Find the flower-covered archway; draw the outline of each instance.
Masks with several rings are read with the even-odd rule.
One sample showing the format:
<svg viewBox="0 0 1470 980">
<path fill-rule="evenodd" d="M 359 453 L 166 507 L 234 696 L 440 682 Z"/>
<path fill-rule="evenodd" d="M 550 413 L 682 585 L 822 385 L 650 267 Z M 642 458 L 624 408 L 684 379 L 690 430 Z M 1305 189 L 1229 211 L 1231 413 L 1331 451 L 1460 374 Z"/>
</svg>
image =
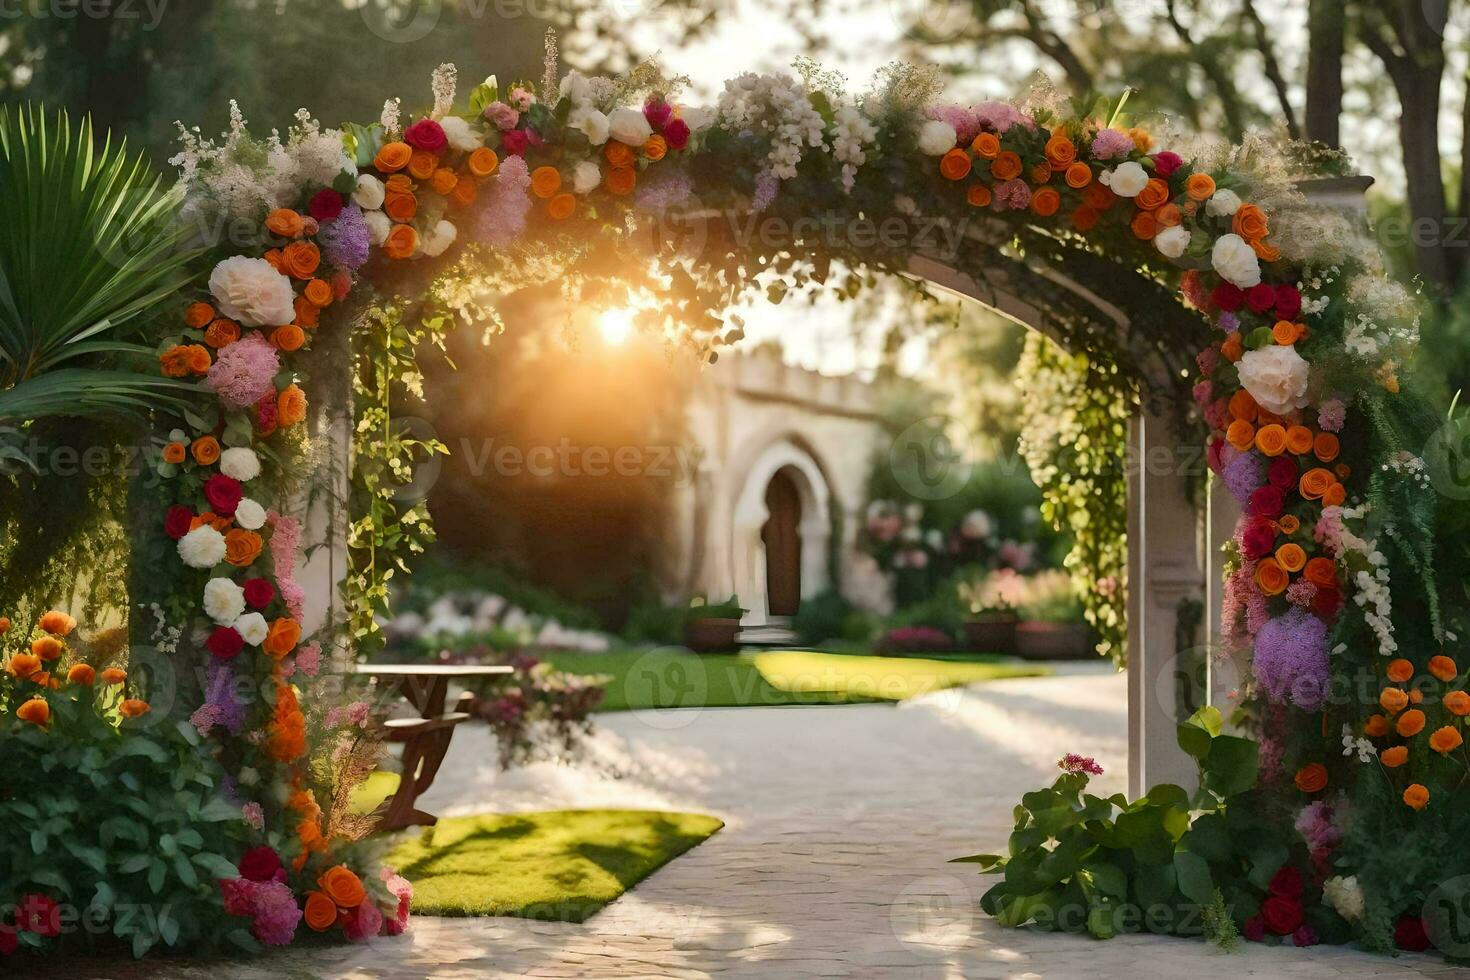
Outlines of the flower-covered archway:
<svg viewBox="0 0 1470 980">
<path fill-rule="evenodd" d="M 1149 408 L 1138 446 L 1196 430 L 1212 471 L 1244 510 L 1227 546 L 1220 634 L 1243 671 L 1237 738 L 1203 715 L 1202 810 L 1237 794 L 1277 847 L 1242 873 L 1230 843 L 1191 851 L 1188 794 L 1169 790 L 1145 800 L 1150 822 L 1127 867 L 1091 868 L 1080 835 L 1076 866 L 1049 877 L 1021 847 L 988 907 L 1014 925 L 1077 895 L 1095 909 L 1130 901 L 1132 881 L 1158 867 L 1157 894 L 1247 907 L 1251 882 L 1295 861 L 1298 811 L 1323 821 L 1350 801 L 1387 833 L 1450 826 L 1454 783 L 1442 765 L 1459 744 L 1463 675 L 1446 645 L 1463 610 L 1442 608 L 1432 566 L 1433 506 L 1422 492 L 1423 462 L 1405 453 L 1423 413 L 1398 377 L 1416 341 L 1413 308 L 1340 212 L 1312 205 L 1297 185 L 1342 165 L 1258 140 L 1237 149 L 1183 141 L 1172 148 L 1109 102 L 1073 108 L 1044 90 L 1017 104 L 943 105 L 935 73 L 895 65 L 857 98 L 809 64 L 796 77 L 744 75 L 730 82 L 712 110 L 681 104 L 676 85 L 647 65 L 618 80 L 558 74 L 553 58 L 541 84 L 483 82 L 462 94 L 452 65 L 434 73 L 431 105 L 410 111 L 390 99 L 377 123 L 327 129 L 303 111 L 286 135 L 255 139 L 237 110 L 222 141 L 184 131 L 179 219 L 203 245 L 199 276 L 171 303 L 156 351 L 162 376 L 195 384 L 201 399 L 155 434 L 162 495 L 138 508 L 134 641 L 162 647 L 179 681 L 168 723 L 147 725 L 149 686 L 120 672 L 93 681 L 66 671 L 68 621 L 41 620 L 11 660 L 3 723 L 37 753 L 94 710 L 139 752 L 220 787 L 183 808 L 167 863 L 138 846 L 138 861 L 94 871 L 105 885 L 176 874 L 196 884 L 203 905 L 181 941 L 280 945 L 313 931 L 359 939 L 406 927 L 406 884 L 370 859 L 346 796 L 369 763 L 358 710 L 329 696 L 425 523 L 421 506 L 397 503 L 392 490 L 424 446 L 393 426 L 393 395 L 418 384 L 413 355 L 458 322 L 493 322 L 493 297 L 521 284 L 559 280 L 571 304 L 635 307 L 641 323 L 713 362 L 740 327 L 720 312 L 746 293 L 822 287 L 852 296 L 879 274 L 916 275 L 971 295 L 1119 366 Z M 1115 819 L 1120 802 L 1080 796 L 1084 775 L 1072 773 L 1028 835 Z M 1376 888 L 1373 843 L 1321 834 L 1312 847 Z M 1178 500 L 1140 494 L 1144 513 L 1167 515 L 1153 535 L 1193 525 L 1178 467 L 1165 474 Z M 37 853 L 18 887 L 42 905 L 78 887 Z M 1369 704 L 1329 697 L 1335 679 L 1357 671 L 1382 679 L 1382 695 Z M 1357 920 L 1318 886 L 1315 901 L 1345 923 Z M 27 946 L 46 947 L 47 931 L 20 931 Z M 1405 685 L 1426 676 L 1430 690 L 1414 701 Z"/>
</svg>

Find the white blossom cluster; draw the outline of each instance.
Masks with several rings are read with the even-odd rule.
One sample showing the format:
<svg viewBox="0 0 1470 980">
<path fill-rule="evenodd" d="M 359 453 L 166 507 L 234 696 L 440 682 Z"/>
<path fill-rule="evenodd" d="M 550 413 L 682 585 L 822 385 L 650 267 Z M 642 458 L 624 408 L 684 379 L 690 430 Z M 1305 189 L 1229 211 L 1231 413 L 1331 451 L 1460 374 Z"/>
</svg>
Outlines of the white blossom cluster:
<svg viewBox="0 0 1470 980">
<path fill-rule="evenodd" d="M 1376 542 L 1360 537 L 1349 528 L 1350 522 L 1363 520 L 1369 510 L 1366 504 L 1357 508 L 1344 508 L 1341 513 L 1342 520 L 1341 543 L 1343 554 L 1355 553 L 1361 556 L 1369 567 L 1356 572 L 1353 580 L 1357 590 L 1353 599 L 1363 609 L 1365 621 L 1373 631 L 1378 641 L 1379 654 L 1390 657 L 1398 648 L 1394 635 L 1391 614 L 1390 572 L 1387 558 L 1377 547 Z"/>
<path fill-rule="evenodd" d="M 1400 286 L 1384 278 L 1365 275 L 1356 277 L 1348 284 L 1347 299 L 1353 313 L 1347 317 L 1344 342 L 1349 353 L 1365 361 L 1386 360 L 1402 362 L 1411 355 L 1419 340 L 1419 316 L 1412 296 Z"/>
<path fill-rule="evenodd" d="M 1343 756 L 1350 757 L 1356 755 L 1359 762 L 1364 764 L 1372 762 L 1377 756 L 1377 750 L 1371 739 L 1355 736 L 1352 727 L 1346 723 L 1342 727 L 1342 734 Z"/>
<path fill-rule="evenodd" d="M 1417 485 L 1419 489 L 1427 491 L 1432 489 L 1432 481 L 1428 471 L 1426 461 L 1422 458 L 1406 451 L 1400 451 L 1379 466 L 1382 471 L 1395 473 L 1405 477 Z"/>
<path fill-rule="evenodd" d="M 824 149 L 825 124 L 821 116 L 813 107 L 804 86 L 789 76 L 744 73 L 726 82 L 717 105 L 718 120 L 725 129 L 735 132 L 747 130 L 771 136 L 771 148 L 768 160 L 770 173 L 779 180 L 795 178 L 805 147 Z"/>
<path fill-rule="evenodd" d="M 151 640 L 153 644 L 161 653 L 172 654 L 176 652 L 182 635 L 182 628 L 170 625 L 161 606 L 156 602 L 150 604 L 146 607 L 153 616 L 154 622 L 151 632 Z"/>
<path fill-rule="evenodd" d="M 441 119 L 452 111 L 456 95 L 457 83 L 457 67 L 451 63 L 441 63 L 431 76 L 431 89 L 434 101 L 432 119 Z"/>
<path fill-rule="evenodd" d="M 834 128 L 832 148 L 833 156 L 841 165 L 841 177 L 844 190 L 850 192 L 854 185 L 857 170 L 866 162 L 865 145 L 872 143 L 877 137 L 877 127 L 863 115 L 858 107 L 851 105 L 845 105 L 838 108 L 834 115 Z"/>
</svg>

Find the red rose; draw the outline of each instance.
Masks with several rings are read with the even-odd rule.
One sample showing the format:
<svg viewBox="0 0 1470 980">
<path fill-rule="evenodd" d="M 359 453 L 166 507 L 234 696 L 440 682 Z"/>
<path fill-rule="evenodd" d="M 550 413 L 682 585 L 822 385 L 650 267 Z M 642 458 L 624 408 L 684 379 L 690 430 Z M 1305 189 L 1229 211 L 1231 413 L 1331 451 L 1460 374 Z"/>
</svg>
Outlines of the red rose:
<svg viewBox="0 0 1470 980">
<path fill-rule="evenodd" d="M 1235 312 L 1244 304 L 1246 295 L 1243 290 L 1229 282 L 1222 282 L 1212 290 L 1211 301 L 1224 312 Z"/>
<path fill-rule="evenodd" d="M 205 496 L 215 514 L 232 517 L 243 495 L 241 484 L 237 480 L 218 472 L 206 481 L 203 488 Z"/>
<path fill-rule="evenodd" d="M 654 130 L 661 132 L 671 119 L 673 112 L 673 107 L 667 102 L 661 99 L 647 101 L 643 108 L 643 113 L 647 121 Z"/>
<path fill-rule="evenodd" d="M 254 609 L 264 609 L 273 600 L 275 593 L 275 588 L 267 578 L 253 578 L 245 581 L 242 586 L 245 602 Z"/>
<path fill-rule="evenodd" d="M 338 270 L 331 278 L 330 283 L 332 287 L 335 300 L 339 301 L 343 299 L 349 294 L 353 282 L 351 273 L 345 270 Z"/>
<path fill-rule="evenodd" d="M 501 147 L 509 155 L 522 155 L 530 142 L 526 131 L 513 129 L 501 133 Z"/>
<path fill-rule="evenodd" d="M 15 911 L 15 928 L 21 932 L 29 932 L 45 937 L 54 937 L 60 934 L 60 908 L 57 902 L 44 894 L 31 894 L 22 898 L 18 907 Z"/>
<path fill-rule="evenodd" d="M 1209 442 L 1207 449 L 1207 461 L 1211 470 L 1218 474 L 1223 472 L 1224 466 L 1224 460 L 1223 455 L 1226 444 L 1224 440 L 1217 437 Z"/>
<path fill-rule="evenodd" d="M 1162 151 L 1154 155 L 1155 171 L 1159 176 L 1167 178 L 1182 166 L 1183 160 L 1179 155 L 1171 151 Z"/>
<path fill-rule="evenodd" d="M 1268 521 L 1259 520 L 1253 522 L 1242 534 L 1241 548 L 1244 555 L 1248 560 L 1257 560 L 1268 554 L 1273 550 L 1276 534 L 1274 527 Z"/>
<path fill-rule="evenodd" d="M 1281 488 L 1271 485 L 1267 485 L 1254 490 L 1249 499 L 1248 511 L 1252 516 L 1273 519 L 1280 515 L 1284 506 L 1284 496 Z"/>
<path fill-rule="evenodd" d="M 1242 934 L 1249 942 L 1262 942 L 1265 935 L 1265 925 L 1260 915 L 1247 918 L 1242 927 Z"/>
<path fill-rule="evenodd" d="M 1335 619 L 1343 604 L 1342 593 L 1337 588 L 1318 586 L 1313 598 L 1312 605 L 1313 612 L 1324 621 L 1330 622 Z"/>
<path fill-rule="evenodd" d="M 1281 284 L 1275 287 L 1276 291 L 1275 313 L 1278 319 L 1289 320 L 1295 320 L 1301 311 L 1302 298 L 1300 292 L 1292 284 Z"/>
<path fill-rule="evenodd" d="M 669 147 L 676 150 L 681 150 L 686 147 L 690 136 L 689 126 L 681 119 L 673 119 L 664 128 L 662 133 Z"/>
<path fill-rule="evenodd" d="M 251 849 L 243 855 L 237 865 L 241 876 L 251 881 L 260 882 L 272 881 L 283 868 L 280 857 L 274 849 L 263 845 Z"/>
<path fill-rule="evenodd" d="M 1269 880 L 1268 891 L 1272 895 L 1299 900 L 1303 889 L 1303 881 L 1301 873 L 1295 866 L 1285 865 Z"/>
<path fill-rule="evenodd" d="M 183 505 L 172 505 L 166 512 L 164 522 L 165 533 L 172 539 L 177 540 L 181 539 L 190 529 L 192 521 L 195 515 L 192 509 Z"/>
<path fill-rule="evenodd" d="M 1285 455 L 1275 457 L 1268 469 L 1268 482 L 1274 486 L 1286 490 L 1297 485 L 1299 473 L 1298 465 L 1295 460 Z"/>
<path fill-rule="evenodd" d="M 448 145 L 447 135 L 440 124 L 433 120 L 425 119 L 411 125 L 404 133 L 404 141 L 414 148 L 437 154 L 442 153 Z"/>
<path fill-rule="evenodd" d="M 1395 944 L 1400 948 L 1412 951 L 1425 951 L 1432 945 L 1420 917 L 1410 915 L 1401 918 L 1395 926 L 1394 937 Z"/>
<path fill-rule="evenodd" d="M 1267 929 L 1277 935 L 1289 935 L 1303 924 L 1303 910 L 1299 900 L 1278 895 L 1273 895 L 1265 900 L 1261 907 L 1261 915 Z"/>
<path fill-rule="evenodd" d="M 273 390 L 255 404 L 257 430 L 262 437 L 270 436 L 278 428 L 278 403 L 276 394 Z"/>
<path fill-rule="evenodd" d="M 308 213 L 319 222 L 325 223 L 332 221 L 339 216 L 344 207 L 343 196 L 337 191 L 327 188 L 317 192 L 311 199 L 308 205 Z"/>
<path fill-rule="evenodd" d="M 237 656 L 243 648 L 243 638 L 233 627 L 223 626 L 217 626 L 204 644 L 213 656 L 221 660 L 230 660 Z"/>
<path fill-rule="evenodd" d="M 1250 288 L 1246 293 L 1246 304 L 1255 313 L 1263 313 L 1272 308 L 1276 302 L 1276 291 L 1274 287 L 1263 282 Z"/>
</svg>

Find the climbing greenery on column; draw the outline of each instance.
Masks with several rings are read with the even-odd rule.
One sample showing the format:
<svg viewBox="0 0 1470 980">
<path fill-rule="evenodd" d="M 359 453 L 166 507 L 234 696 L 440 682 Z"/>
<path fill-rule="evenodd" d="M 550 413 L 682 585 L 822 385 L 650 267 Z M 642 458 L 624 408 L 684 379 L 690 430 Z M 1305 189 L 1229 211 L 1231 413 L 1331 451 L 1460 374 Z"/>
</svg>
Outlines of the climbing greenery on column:
<svg viewBox="0 0 1470 980">
<path fill-rule="evenodd" d="M 1114 364 L 1085 354 L 1069 355 L 1042 334 L 1029 333 L 1017 376 L 1024 379 L 1020 451 L 1043 495 L 1042 514 L 1056 529 L 1070 532 L 1075 542 L 1065 561 L 1089 621 L 1098 633 L 1098 654 L 1110 656 L 1119 667 L 1126 666 L 1125 619 L 1127 492 L 1125 463 L 1127 424 L 1136 393 Z"/>
</svg>

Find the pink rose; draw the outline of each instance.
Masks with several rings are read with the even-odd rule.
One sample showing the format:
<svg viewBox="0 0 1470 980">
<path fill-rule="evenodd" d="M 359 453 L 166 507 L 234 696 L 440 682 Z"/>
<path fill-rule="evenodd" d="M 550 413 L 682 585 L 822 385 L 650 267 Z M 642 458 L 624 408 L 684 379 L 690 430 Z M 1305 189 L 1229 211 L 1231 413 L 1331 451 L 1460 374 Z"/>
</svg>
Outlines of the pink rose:
<svg viewBox="0 0 1470 980">
<path fill-rule="evenodd" d="M 1161 151 L 1154 156 L 1155 167 L 1157 175 L 1167 178 L 1180 168 L 1183 162 L 1182 158 L 1177 154 L 1170 151 Z"/>
<path fill-rule="evenodd" d="M 643 106 L 643 113 L 650 126 L 656 131 L 661 132 L 672 118 L 673 108 L 668 102 L 661 99 L 651 99 Z"/>
<path fill-rule="evenodd" d="M 308 211 L 312 218 L 319 222 L 330 222 L 339 216 L 344 207 L 343 196 L 338 192 L 329 188 L 317 192 L 311 199 L 308 205 Z"/>
<path fill-rule="evenodd" d="M 482 117 L 503 131 L 513 130 L 519 122 L 520 113 L 505 102 L 495 101 L 486 106 L 482 113 Z"/>
<path fill-rule="evenodd" d="M 448 138 L 443 128 L 437 121 L 425 119 L 411 125 L 404 133 L 404 141 L 414 148 L 436 154 L 444 152 L 448 144 Z"/>
<path fill-rule="evenodd" d="M 379 934 L 383 927 L 383 916 L 375 902 L 370 899 L 343 913 L 341 919 L 344 934 L 348 940 L 357 942 L 369 940 Z"/>
<path fill-rule="evenodd" d="M 681 150 L 686 147 L 690 136 L 690 127 L 681 119 L 673 119 L 664 128 L 662 133 L 669 147 L 676 150 Z"/>
</svg>

